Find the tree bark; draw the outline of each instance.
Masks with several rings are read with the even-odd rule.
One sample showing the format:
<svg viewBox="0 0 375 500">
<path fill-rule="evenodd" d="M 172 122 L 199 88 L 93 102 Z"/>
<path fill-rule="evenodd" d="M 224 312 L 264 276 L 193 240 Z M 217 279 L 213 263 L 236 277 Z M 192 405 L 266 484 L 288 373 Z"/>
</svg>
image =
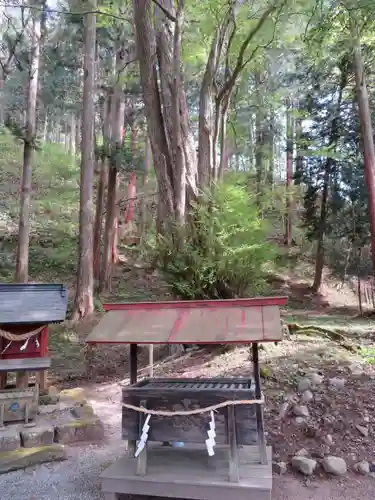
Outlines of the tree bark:
<svg viewBox="0 0 375 500">
<path fill-rule="evenodd" d="M 154 56 L 156 48 L 155 32 L 152 21 L 151 0 L 133 0 L 134 21 L 136 32 L 136 44 L 137 48 L 141 83 L 149 136 L 150 140 L 154 166 L 160 193 L 160 202 L 164 206 L 162 207 L 163 217 L 174 217 L 174 203 L 173 186 L 170 174 L 172 171 L 172 160 L 167 139 L 158 84 L 157 75 L 156 60 Z"/>
<path fill-rule="evenodd" d="M 121 74 L 123 70 L 122 51 L 122 47 L 118 46 L 116 58 L 116 72 L 118 77 L 115 85 L 113 91 L 111 107 L 111 156 L 109 168 L 106 222 L 104 240 L 104 249 L 101 273 L 100 290 L 111 291 L 113 265 L 117 260 L 117 254 L 114 254 L 114 249 L 117 253 L 117 203 L 119 179 L 118 174 L 119 167 L 117 157 L 117 151 L 121 150 L 122 146 L 122 137 L 124 121 L 125 107 L 124 95 L 122 89 Z"/>
<path fill-rule="evenodd" d="M 147 133 L 145 135 L 145 171 L 143 177 L 143 191 L 144 195 L 141 200 L 140 213 L 140 228 L 139 233 L 141 238 L 143 238 L 145 234 L 147 227 L 147 205 L 148 181 L 148 174 L 151 168 L 151 151 L 149 139 Z"/>
<path fill-rule="evenodd" d="M 329 156 L 326 161 L 323 182 L 323 186 L 320 217 L 319 222 L 318 231 L 317 250 L 315 264 L 315 274 L 312 289 L 316 294 L 319 290 L 322 283 L 324 264 L 325 251 L 324 244 L 326 229 L 328 209 L 328 203 L 329 187 L 331 175 L 335 162 L 333 157 Z M 329 145 L 333 153 L 335 153 L 340 136 L 339 123 L 340 125 L 340 116 L 343 92 L 347 84 L 348 76 L 348 68 L 345 64 L 341 66 L 341 74 L 339 86 L 339 90 L 337 104 L 333 120 L 332 121 L 330 130 Z"/>
<path fill-rule="evenodd" d="M 28 258 L 29 248 L 30 226 L 29 219 L 31 200 L 32 178 L 32 165 L 34 144 L 36 133 L 36 115 L 39 73 L 40 57 L 41 29 L 42 15 L 40 11 L 33 11 L 33 23 L 31 45 L 31 55 L 29 75 L 28 96 L 26 116 L 23 162 L 22 184 L 20 205 L 19 228 L 19 235 L 16 266 L 16 281 L 21 282 L 28 282 Z M 45 1 L 42 1 L 41 7 L 45 6 Z"/>
<path fill-rule="evenodd" d="M 371 114 L 370 104 L 366 82 L 365 71 L 360 40 L 358 32 L 358 29 L 353 12 L 351 20 L 351 33 L 354 44 L 353 50 L 357 97 L 359 116 L 364 154 L 364 159 L 365 177 L 368 188 L 369 208 L 368 206 L 371 232 L 371 243 L 372 255 L 373 273 L 375 273 L 375 152 Z"/>
<path fill-rule="evenodd" d="M 73 314 L 73 321 L 94 313 L 93 295 L 94 278 L 93 273 L 93 191 L 94 161 L 94 122 L 95 114 L 94 103 L 95 81 L 95 57 L 96 35 L 96 17 L 95 12 L 97 5 L 95 0 L 87 0 L 87 10 L 94 11 L 85 15 L 84 30 L 84 65 L 82 131 L 82 147 L 80 197 L 80 214 L 79 257 L 76 292 Z"/>
<path fill-rule="evenodd" d="M 286 135 L 287 135 L 286 154 L 286 201 L 285 234 L 285 242 L 287 247 L 291 249 L 292 243 L 293 215 L 292 187 L 293 181 L 293 141 L 294 137 L 293 116 L 293 100 L 290 96 L 287 100 L 286 112 L 287 116 Z"/>
</svg>

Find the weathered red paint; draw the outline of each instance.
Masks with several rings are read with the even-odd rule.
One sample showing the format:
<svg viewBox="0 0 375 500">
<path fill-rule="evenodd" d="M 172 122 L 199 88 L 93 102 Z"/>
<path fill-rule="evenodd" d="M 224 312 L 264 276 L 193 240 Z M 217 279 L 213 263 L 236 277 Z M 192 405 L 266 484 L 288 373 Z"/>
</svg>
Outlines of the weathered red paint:
<svg viewBox="0 0 375 500">
<path fill-rule="evenodd" d="M 181 301 L 144 302 L 130 303 L 123 303 L 103 304 L 104 311 L 123 310 L 161 310 L 159 309 L 199 308 L 206 307 L 211 308 L 240 307 L 254 307 L 276 305 L 281 306 L 285 305 L 287 301 L 287 297 L 278 296 L 280 297 L 269 297 L 249 298 L 217 300 L 203 300 Z"/>
<path fill-rule="evenodd" d="M 30 339 L 24 351 L 20 351 L 20 348 L 25 344 L 25 340 L 19 341 L 13 341 L 3 354 L 1 354 L 8 344 L 10 342 L 4 338 L 0 338 L 0 359 L 19 359 L 41 357 L 48 357 L 48 327 L 45 327 L 38 335 L 31 338 Z M 2 325 L 4 330 L 14 334 L 22 334 L 38 328 L 38 325 Z M 39 343 L 39 348 L 36 343 L 37 339 Z"/>
</svg>

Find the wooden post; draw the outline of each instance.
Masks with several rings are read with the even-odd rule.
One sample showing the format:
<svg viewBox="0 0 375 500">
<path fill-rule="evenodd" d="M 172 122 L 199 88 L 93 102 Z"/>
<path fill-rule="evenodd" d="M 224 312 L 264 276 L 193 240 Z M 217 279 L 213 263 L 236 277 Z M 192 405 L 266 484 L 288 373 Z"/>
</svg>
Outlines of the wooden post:
<svg viewBox="0 0 375 500">
<path fill-rule="evenodd" d="M 140 453 L 137 458 L 137 466 L 136 475 L 141 476 L 145 476 L 147 471 L 147 441 L 144 448 Z M 143 434 L 142 433 L 143 424 L 145 420 L 143 413 L 140 412 L 138 413 L 139 417 L 139 435 Z M 141 401 L 140 406 L 146 407 L 147 405 L 147 401 Z"/>
<path fill-rule="evenodd" d="M 132 343 L 131 345 L 130 343 L 130 384 L 132 385 L 136 383 L 137 381 L 137 363 L 138 359 L 137 354 L 137 344 Z M 134 456 L 136 448 L 136 441 L 134 440 L 129 440 L 128 443 L 128 451 L 130 455 Z"/>
<path fill-rule="evenodd" d="M 19 389 L 23 389 L 28 388 L 29 382 L 29 377 L 28 372 L 22 371 L 16 373 L 16 388 Z"/>
<path fill-rule="evenodd" d="M 261 464 L 267 464 L 268 460 L 267 459 L 266 443 L 265 441 L 264 428 L 263 405 L 260 404 L 256 404 L 256 418 L 257 422 L 258 444 Z M 256 399 L 261 399 L 261 388 L 260 373 L 259 358 L 258 343 L 252 343 L 252 353 L 253 369 L 255 385 L 255 395 Z"/>
<path fill-rule="evenodd" d="M 154 344 L 149 344 L 149 374 L 150 378 L 153 378 L 154 374 Z"/>
<path fill-rule="evenodd" d="M 1 373 L 0 374 L 0 390 L 4 390 L 6 388 L 7 382 L 7 372 L 3 372 Z"/>
<path fill-rule="evenodd" d="M 229 452 L 229 482 L 239 482 L 239 462 L 237 442 L 236 431 L 236 427 L 235 408 L 233 404 L 228 407 L 228 415 L 227 426 L 228 430 Z"/>
</svg>

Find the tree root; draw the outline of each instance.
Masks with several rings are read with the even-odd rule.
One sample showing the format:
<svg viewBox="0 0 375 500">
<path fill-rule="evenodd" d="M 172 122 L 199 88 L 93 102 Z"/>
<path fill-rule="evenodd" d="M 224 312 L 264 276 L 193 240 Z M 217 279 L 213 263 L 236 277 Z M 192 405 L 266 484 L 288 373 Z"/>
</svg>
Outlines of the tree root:
<svg viewBox="0 0 375 500">
<path fill-rule="evenodd" d="M 346 338 L 344 334 L 337 330 L 322 327 L 313 325 L 302 326 L 295 323 L 285 323 L 284 321 L 282 326 L 284 334 L 287 332 L 287 336 L 301 334 L 309 336 L 314 336 L 319 335 L 336 342 L 342 347 L 347 350 L 351 352 L 357 352 L 359 347 L 355 345 Z"/>
</svg>

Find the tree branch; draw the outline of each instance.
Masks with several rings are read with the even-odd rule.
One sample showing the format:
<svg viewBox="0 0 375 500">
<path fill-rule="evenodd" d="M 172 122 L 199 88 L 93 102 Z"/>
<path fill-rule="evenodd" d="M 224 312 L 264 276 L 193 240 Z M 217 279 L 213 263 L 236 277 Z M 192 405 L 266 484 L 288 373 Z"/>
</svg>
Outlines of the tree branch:
<svg viewBox="0 0 375 500">
<path fill-rule="evenodd" d="M 159 8 L 170 21 L 175 22 L 177 21 L 177 18 L 165 7 L 157 0 L 152 0 L 155 5 Z"/>
<path fill-rule="evenodd" d="M 251 30 L 246 38 L 242 44 L 238 55 L 235 67 L 231 76 L 223 87 L 218 96 L 219 101 L 223 99 L 226 93 L 230 92 L 235 84 L 237 78 L 239 74 L 244 67 L 249 61 L 250 59 L 244 62 L 245 53 L 250 43 L 265 23 L 269 17 L 277 8 L 276 4 L 274 4 L 267 8 L 259 19 L 257 25 Z M 279 11 L 280 13 L 286 3 L 286 0 L 283 1 L 280 7 Z"/>
</svg>

